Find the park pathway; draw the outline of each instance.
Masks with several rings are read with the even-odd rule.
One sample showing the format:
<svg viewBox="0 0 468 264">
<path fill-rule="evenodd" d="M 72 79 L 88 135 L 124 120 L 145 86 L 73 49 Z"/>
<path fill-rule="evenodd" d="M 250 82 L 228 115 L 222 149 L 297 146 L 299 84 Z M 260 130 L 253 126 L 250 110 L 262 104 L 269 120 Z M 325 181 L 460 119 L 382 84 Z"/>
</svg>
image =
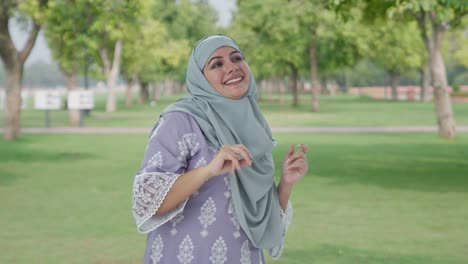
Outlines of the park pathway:
<svg viewBox="0 0 468 264">
<path fill-rule="evenodd" d="M 419 132 L 437 132 L 437 127 L 433 126 L 366 126 L 364 127 L 272 127 L 272 131 L 275 133 L 396 133 Z M 56 127 L 52 128 L 22 128 L 21 133 L 34 133 L 57 134 L 145 134 L 149 133 L 150 128 L 137 128 L 117 127 L 113 128 L 91 127 Z M 458 126 L 456 130 L 458 132 L 468 132 L 468 126 Z M 0 133 L 3 133 L 3 129 L 0 127 Z"/>
</svg>

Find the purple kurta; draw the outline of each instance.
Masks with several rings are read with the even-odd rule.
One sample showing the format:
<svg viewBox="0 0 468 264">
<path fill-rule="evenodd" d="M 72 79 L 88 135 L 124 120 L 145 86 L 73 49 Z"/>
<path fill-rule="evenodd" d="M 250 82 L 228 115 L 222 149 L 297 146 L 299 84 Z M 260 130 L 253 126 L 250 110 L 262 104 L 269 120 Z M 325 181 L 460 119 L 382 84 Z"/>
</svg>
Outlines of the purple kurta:
<svg viewBox="0 0 468 264">
<path fill-rule="evenodd" d="M 178 177 L 185 172 L 206 164 L 213 158 L 217 151 L 208 143 L 194 118 L 188 114 L 180 112 L 174 112 L 163 115 L 153 130 L 150 137 L 142 166 L 135 178 L 133 189 L 133 213 L 137 223 L 138 230 L 143 233 L 148 233 L 146 249 L 144 255 L 144 263 L 165 263 L 169 264 L 180 263 L 233 263 L 252 264 L 265 263 L 262 251 L 251 244 L 248 238 L 240 227 L 233 210 L 227 174 L 211 178 L 187 199 L 175 208 L 163 216 L 155 216 L 154 212 L 159 208 L 167 193 Z M 282 229 L 284 234 L 292 216 L 289 202 L 286 215 L 283 214 L 284 223 Z M 278 257 L 281 253 L 282 247 L 274 249 L 272 255 Z"/>
</svg>

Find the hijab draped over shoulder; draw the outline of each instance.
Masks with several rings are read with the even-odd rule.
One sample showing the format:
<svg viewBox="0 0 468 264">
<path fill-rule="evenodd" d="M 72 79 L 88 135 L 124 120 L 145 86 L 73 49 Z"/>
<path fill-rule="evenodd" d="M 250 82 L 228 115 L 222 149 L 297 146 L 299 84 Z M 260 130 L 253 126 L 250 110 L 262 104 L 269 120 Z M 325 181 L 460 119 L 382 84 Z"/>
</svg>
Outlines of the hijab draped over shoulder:
<svg viewBox="0 0 468 264">
<path fill-rule="evenodd" d="M 244 144 L 249 150 L 254 158 L 251 166 L 244 166 L 229 175 L 231 194 L 234 210 L 240 225 L 255 247 L 267 249 L 277 246 L 281 243 L 281 215 L 276 186 L 274 182 L 274 165 L 272 155 L 272 151 L 274 147 L 271 131 L 257 104 L 257 90 L 254 78 L 250 70 L 250 83 L 247 91 L 240 99 L 230 99 L 225 97 L 212 87 L 202 72 L 207 60 L 213 52 L 222 47 L 231 47 L 243 53 L 235 41 L 225 35 L 211 35 L 197 42 L 189 59 L 186 77 L 186 87 L 190 97 L 179 100 L 164 110 L 162 114 L 170 112 L 179 111 L 187 113 L 194 117 L 208 141 L 218 149 L 223 145 Z"/>
</svg>

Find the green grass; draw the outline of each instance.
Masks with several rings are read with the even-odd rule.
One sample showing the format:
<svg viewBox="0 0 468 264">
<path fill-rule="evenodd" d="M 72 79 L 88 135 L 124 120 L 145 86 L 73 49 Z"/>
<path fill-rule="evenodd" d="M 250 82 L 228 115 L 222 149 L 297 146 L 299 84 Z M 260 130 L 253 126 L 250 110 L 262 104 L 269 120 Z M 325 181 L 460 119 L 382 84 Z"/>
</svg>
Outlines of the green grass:
<svg viewBox="0 0 468 264">
<path fill-rule="evenodd" d="M 293 193 L 294 219 L 288 233 L 282 259 L 276 263 L 304 263 L 345 264 L 354 263 L 443 264 L 468 263 L 468 205 L 468 137 L 463 134 L 453 141 L 442 140 L 432 133 L 404 134 L 278 134 L 274 137 L 280 142 L 274 156 L 278 163 L 290 143 L 308 143 L 310 148 L 310 172 L 297 186 Z M 133 175 L 138 168 L 145 148 L 146 135 L 34 135 L 30 134 L 15 142 L 0 141 L 0 226 L 2 226 L 0 263 L 140 263 L 146 237 L 137 233 L 131 214 L 131 192 Z"/>
<path fill-rule="evenodd" d="M 274 103 L 262 100 L 260 104 L 265 117 L 273 127 L 288 126 L 387 126 L 436 125 L 436 117 L 433 103 L 409 102 L 402 101 L 398 102 L 383 100 L 376 100 L 366 97 L 361 97 L 350 95 L 330 97 L 332 96 L 321 96 L 321 109 L 319 113 L 310 112 L 310 95 L 301 95 L 301 102 L 298 108 L 291 107 L 289 94 L 281 104 L 277 99 Z M 163 97 L 155 106 L 147 105 L 136 105 L 129 110 L 124 107 L 124 95 L 119 93 L 118 111 L 114 113 L 105 113 L 105 95 L 97 95 L 96 100 L 96 107 L 89 116 L 85 118 L 84 125 L 90 127 L 151 127 L 156 121 L 160 113 L 166 106 L 184 95 Z M 45 127 L 45 111 L 37 111 L 32 109 L 32 102 L 29 102 L 29 107 L 22 112 L 22 127 Z M 464 103 L 454 103 L 453 106 L 455 118 L 458 125 L 468 125 L 468 105 Z M 51 127 L 57 127 L 68 126 L 67 113 L 64 109 L 59 111 L 51 111 Z"/>
</svg>

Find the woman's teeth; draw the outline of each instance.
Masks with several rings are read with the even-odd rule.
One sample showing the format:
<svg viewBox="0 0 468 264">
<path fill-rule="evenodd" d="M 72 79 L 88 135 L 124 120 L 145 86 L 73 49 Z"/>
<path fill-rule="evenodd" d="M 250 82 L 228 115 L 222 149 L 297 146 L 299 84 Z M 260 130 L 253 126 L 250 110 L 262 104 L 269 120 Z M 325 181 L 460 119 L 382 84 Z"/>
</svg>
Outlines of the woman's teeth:
<svg viewBox="0 0 468 264">
<path fill-rule="evenodd" d="M 232 79 L 227 81 L 227 82 L 224 83 L 227 84 L 228 84 L 242 80 L 242 77 L 240 77 L 238 78 Z"/>
</svg>

